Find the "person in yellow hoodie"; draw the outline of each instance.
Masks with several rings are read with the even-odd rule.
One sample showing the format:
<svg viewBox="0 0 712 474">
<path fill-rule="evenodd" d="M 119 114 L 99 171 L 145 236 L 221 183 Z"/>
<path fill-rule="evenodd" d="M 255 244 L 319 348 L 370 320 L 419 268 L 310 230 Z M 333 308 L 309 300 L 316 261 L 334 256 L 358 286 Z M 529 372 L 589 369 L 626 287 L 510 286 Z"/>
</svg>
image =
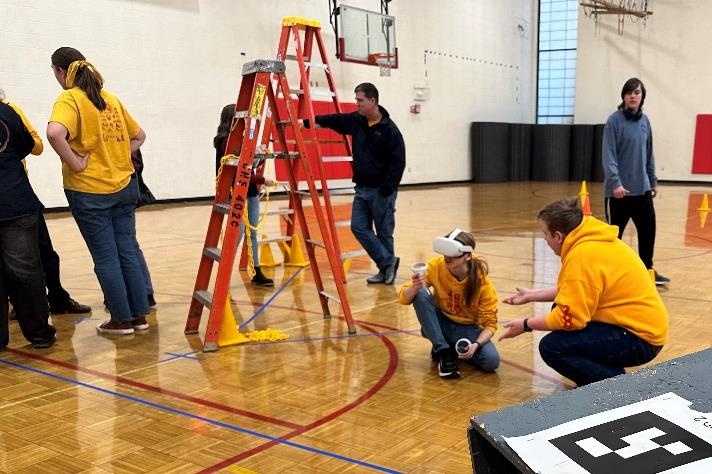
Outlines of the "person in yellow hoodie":
<svg viewBox="0 0 712 474">
<path fill-rule="evenodd" d="M 438 362 L 439 375 L 444 378 L 459 377 L 458 358 L 486 372 L 494 372 L 499 365 L 500 356 L 491 339 L 497 329 L 497 296 L 495 288 L 488 276 L 488 267 L 484 259 L 473 253 L 476 241 L 470 233 L 455 229 L 446 236 L 434 239 L 433 250 L 441 255 L 428 261 L 425 273 L 413 272 L 411 279 L 399 289 L 399 302 L 404 305 L 413 304 L 423 334 L 432 344 L 431 356 Z M 457 342 L 464 339 L 464 346 Z"/>
<path fill-rule="evenodd" d="M 642 365 L 654 359 L 668 339 L 669 316 L 655 285 L 641 259 L 632 249 L 618 238 L 618 228 L 607 224 L 591 216 L 584 217 L 576 198 L 565 198 L 547 205 L 537 216 L 547 244 L 562 259 L 556 287 L 538 289 L 518 288 L 515 294 L 502 301 L 516 305 L 538 301 L 554 301 L 555 305 L 549 313 L 523 319 L 516 319 L 503 323 L 506 331 L 499 339 L 511 338 L 533 330 L 552 331 L 539 342 L 539 351 L 543 360 L 556 371 L 581 386 L 625 373 L 624 368 Z"/>
<path fill-rule="evenodd" d="M 51 62 L 56 80 L 64 90 L 55 101 L 47 128 L 47 139 L 62 161 L 63 184 L 69 207 L 92 256 L 95 271 L 112 318 L 97 326 L 97 332 L 105 334 L 125 335 L 150 328 L 145 317 L 149 310 L 144 278 L 136 250 L 135 209 L 140 194 L 131 159 L 131 153 L 137 151 L 145 140 L 145 133 L 116 96 L 103 89 L 104 80 L 98 70 L 76 49 L 62 46 L 51 55 Z"/>
<path fill-rule="evenodd" d="M 40 201 L 40 209 L 38 217 L 38 241 L 47 290 L 50 312 L 54 314 L 79 313 L 87 313 L 91 311 L 91 307 L 81 304 L 74 300 L 62 286 L 60 278 L 60 259 L 53 246 L 43 212 L 44 206 Z M 25 115 L 23 110 L 15 103 L 8 101 L 4 91 L 0 89 L 0 101 L 10 106 L 20 117 L 23 123 L 32 136 L 34 144 L 30 154 L 38 156 L 43 152 L 44 146 L 41 138 Z M 23 165 L 27 171 L 24 159 Z"/>
</svg>

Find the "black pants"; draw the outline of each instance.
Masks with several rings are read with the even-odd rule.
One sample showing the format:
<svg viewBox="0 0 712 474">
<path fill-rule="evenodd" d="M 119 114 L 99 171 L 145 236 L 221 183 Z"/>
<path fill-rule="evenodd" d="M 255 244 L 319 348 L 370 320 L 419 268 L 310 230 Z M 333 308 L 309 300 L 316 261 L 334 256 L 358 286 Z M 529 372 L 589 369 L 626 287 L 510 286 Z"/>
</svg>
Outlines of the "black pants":
<svg viewBox="0 0 712 474">
<path fill-rule="evenodd" d="M 37 234 L 41 259 L 47 290 L 47 297 L 51 308 L 64 306 L 67 302 L 69 298 L 69 294 L 62 286 L 60 280 L 60 260 L 58 255 L 54 250 L 45 220 L 41 209 L 38 218 L 38 230 Z"/>
<path fill-rule="evenodd" d="M 0 221 L 0 350 L 8 344 L 8 308 L 6 303 L 8 296 L 16 312 L 17 319 L 23 334 L 30 342 L 40 342 L 53 338 L 55 331 L 48 323 L 48 306 L 37 238 L 37 227 L 38 215 L 34 215 Z"/>
<path fill-rule="evenodd" d="M 619 199 L 611 197 L 605 199 L 605 206 L 606 218 L 609 224 L 618 226 L 619 230 L 618 237 L 621 238 L 629 220 L 632 219 L 638 234 L 638 250 L 640 258 L 648 269 L 653 268 L 653 256 L 656 233 L 656 219 L 652 194 L 649 190 L 644 195 L 632 196 L 627 196 Z"/>
</svg>

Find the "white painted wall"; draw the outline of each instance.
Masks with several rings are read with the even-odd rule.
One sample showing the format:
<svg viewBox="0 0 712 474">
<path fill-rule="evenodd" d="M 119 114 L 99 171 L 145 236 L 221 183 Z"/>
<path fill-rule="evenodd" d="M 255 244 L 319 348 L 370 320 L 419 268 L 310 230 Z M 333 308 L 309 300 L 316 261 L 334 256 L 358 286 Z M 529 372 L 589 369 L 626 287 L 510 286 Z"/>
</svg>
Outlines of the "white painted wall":
<svg viewBox="0 0 712 474">
<path fill-rule="evenodd" d="M 705 0 L 653 0 L 652 5 L 653 15 L 648 18 L 646 27 L 633 23 L 626 17 L 622 36 L 617 33 L 617 15 L 602 16 L 597 27 L 592 19 L 586 17 L 579 10 L 579 21 L 575 116 L 575 123 L 604 123 L 620 102 L 620 93 L 623 83 L 630 77 L 639 77 L 646 86 L 647 92 L 644 109 L 651 121 L 658 178 L 665 180 L 694 181 L 712 181 L 712 175 L 691 174 L 696 115 L 712 113 L 712 95 L 708 91 L 712 76 L 712 64 L 709 60 L 709 22 L 712 17 L 712 2 Z"/>
<path fill-rule="evenodd" d="M 58 46 L 73 46 L 83 52 L 105 77 L 107 89 L 117 94 L 149 135 L 142 150 L 146 162 L 145 179 L 159 199 L 211 196 L 214 183 L 214 153 L 212 143 L 222 106 L 234 100 L 239 89 L 241 65 L 248 60 L 275 57 L 282 16 L 300 16 L 319 19 L 337 81 L 341 100 L 352 100 L 354 85 L 366 81 L 375 83 L 381 93 L 381 104 L 387 108 L 405 136 L 408 162 L 404 183 L 441 182 L 471 178 L 468 136 L 470 121 L 532 121 L 534 114 L 534 55 L 536 0 L 450 0 L 444 3 L 427 0 L 393 0 L 389 13 L 395 16 L 400 65 L 390 78 L 380 78 L 378 68 L 338 62 L 334 57 L 334 34 L 329 24 L 326 0 L 52 0 L 0 0 L 3 22 L 0 56 L 0 87 L 23 108 L 42 136 L 54 101 L 60 90 L 50 70 L 50 55 Z M 65 207 L 59 160 L 45 140 L 46 150 L 42 156 L 29 158 L 30 179 L 36 191 L 47 207 Z M 409 114 L 416 84 L 431 87 L 431 100 L 423 102 L 420 115 Z M 348 0 L 350 6 L 379 11 L 379 0 Z"/>
</svg>

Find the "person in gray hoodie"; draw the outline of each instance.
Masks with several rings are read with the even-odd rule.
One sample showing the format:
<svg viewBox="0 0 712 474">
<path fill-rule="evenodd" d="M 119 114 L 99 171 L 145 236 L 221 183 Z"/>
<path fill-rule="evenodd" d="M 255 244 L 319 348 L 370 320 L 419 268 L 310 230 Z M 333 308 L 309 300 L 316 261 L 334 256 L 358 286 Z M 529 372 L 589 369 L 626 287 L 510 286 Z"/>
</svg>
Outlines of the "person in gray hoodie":
<svg viewBox="0 0 712 474">
<path fill-rule="evenodd" d="M 602 161 L 604 172 L 605 212 L 609 224 L 618 226 L 620 239 L 628 222 L 632 219 L 638 234 L 638 252 L 647 269 L 653 270 L 656 285 L 667 285 L 670 280 L 656 271 L 653 266 L 653 257 L 656 232 L 656 219 L 653 199 L 658 193 L 658 188 L 653 151 L 652 130 L 648 118 L 642 110 L 647 91 L 639 78 L 630 78 L 625 83 L 621 91 L 621 102 L 617 111 L 610 115 L 604 128 Z"/>
</svg>

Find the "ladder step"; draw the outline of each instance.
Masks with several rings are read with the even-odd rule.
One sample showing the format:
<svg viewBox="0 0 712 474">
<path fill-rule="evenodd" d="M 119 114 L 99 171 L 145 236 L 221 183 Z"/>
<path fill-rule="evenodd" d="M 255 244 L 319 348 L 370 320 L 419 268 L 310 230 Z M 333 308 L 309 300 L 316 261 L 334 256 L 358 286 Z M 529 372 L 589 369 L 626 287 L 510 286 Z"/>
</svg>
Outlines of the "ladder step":
<svg viewBox="0 0 712 474">
<path fill-rule="evenodd" d="M 194 291 L 193 298 L 197 300 L 204 306 L 211 309 L 212 301 L 212 293 L 207 290 L 201 290 L 199 291 Z"/>
<path fill-rule="evenodd" d="M 327 65 L 323 63 L 313 62 L 311 62 L 310 58 L 305 57 L 304 59 L 304 63 L 306 67 L 312 67 L 316 68 L 327 69 Z M 285 59 L 288 60 L 292 60 L 296 61 L 298 59 L 296 55 L 286 55 Z"/>
<path fill-rule="evenodd" d="M 323 156 L 322 158 L 322 162 L 349 162 L 353 161 L 353 160 L 352 156 Z"/>
<path fill-rule="evenodd" d="M 310 244 L 314 246 L 322 248 L 326 248 L 324 243 L 316 241 L 310 239 L 306 239 L 306 243 Z"/>
<path fill-rule="evenodd" d="M 341 195 L 354 194 L 356 189 L 352 188 L 335 188 L 333 189 L 328 189 L 329 195 Z M 294 193 L 304 196 L 309 196 L 310 194 L 309 190 L 298 190 Z M 321 194 L 322 190 L 317 188 L 317 192 Z"/>
<path fill-rule="evenodd" d="M 341 256 L 342 260 L 345 260 L 351 258 L 367 255 L 367 253 L 364 249 L 360 249 L 358 250 L 349 251 L 345 252 L 342 252 Z"/>
<path fill-rule="evenodd" d="M 221 249 L 216 247 L 205 247 L 203 251 L 203 255 L 211 259 L 216 262 L 219 262 L 221 257 Z"/>
<path fill-rule="evenodd" d="M 236 111 L 234 117 L 235 118 L 245 118 L 249 117 L 249 110 L 244 110 L 242 111 Z"/>
<path fill-rule="evenodd" d="M 270 209 L 265 212 L 262 213 L 265 215 L 289 215 L 294 214 L 294 210 L 289 208 L 278 208 L 276 209 Z"/>
<path fill-rule="evenodd" d="M 255 159 L 292 159 L 300 156 L 298 152 L 274 152 L 272 153 L 255 153 Z M 227 160 L 230 161 L 232 160 Z"/>
<path fill-rule="evenodd" d="M 229 202 L 225 203 L 214 203 L 213 208 L 214 212 L 217 212 L 226 215 L 228 214 L 230 210 L 230 206 Z"/>
<path fill-rule="evenodd" d="M 332 138 L 328 139 L 318 139 L 319 143 L 326 144 L 341 144 L 345 143 L 343 138 L 336 139 L 338 138 Z"/>
<path fill-rule="evenodd" d="M 340 305 L 341 301 L 338 297 L 331 295 L 324 291 L 320 291 L 319 293 L 325 297 L 329 299 L 338 302 Z"/>
<path fill-rule="evenodd" d="M 273 237 L 265 239 L 258 239 L 257 241 L 258 245 L 286 241 L 291 241 L 291 237 L 289 236 L 276 236 L 278 237 Z"/>
<path fill-rule="evenodd" d="M 325 89 L 309 88 L 310 96 L 315 97 L 335 97 L 335 93 L 329 90 Z M 305 94 L 303 89 L 290 89 L 290 94 L 301 95 Z"/>
<path fill-rule="evenodd" d="M 291 120 L 280 120 L 282 121 L 278 121 L 274 122 L 278 125 L 283 126 L 291 126 L 292 124 Z"/>
</svg>

